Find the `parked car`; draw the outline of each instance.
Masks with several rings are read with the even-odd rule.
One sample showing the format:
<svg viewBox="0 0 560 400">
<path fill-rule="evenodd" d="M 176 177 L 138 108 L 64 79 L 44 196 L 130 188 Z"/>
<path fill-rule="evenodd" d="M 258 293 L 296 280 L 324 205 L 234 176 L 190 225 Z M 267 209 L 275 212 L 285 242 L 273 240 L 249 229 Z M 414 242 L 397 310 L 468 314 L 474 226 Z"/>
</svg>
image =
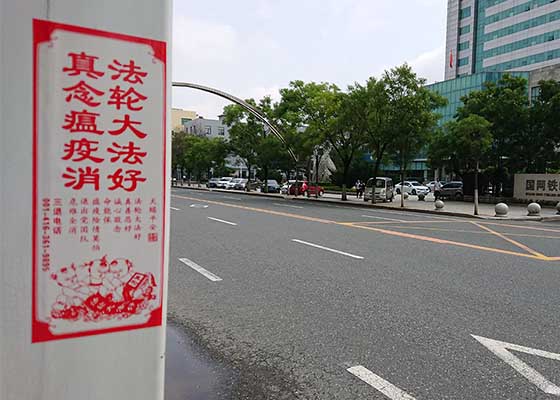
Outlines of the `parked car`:
<svg viewBox="0 0 560 400">
<path fill-rule="evenodd" d="M 216 187 L 219 188 L 225 189 L 228 182 L 229 183 L 233 178 L 231 177 L 223 177 L 217 182 Z"/>
<path fill-rule="evenodd" d="M 226 189 L 231 190 L 235 189 L 236 184 L 237 184 L 242 181 L 242 178 L 235 178 L 226 183 L 225 188 Z"/>
<path fill-rule="evenodd" d="M 422 194 L 426 195 L 430 192 L 429 188 L 416 181 L 405 181 L 403 186 L 400 182 L 395 185 L 395 190 L 397 194 L 401 194 L 401 190 L 402 191 L 411 195 L 415 195 Z"/>
<path fill-rule="evenodd" d="M 437 191 L 434 193 L 437 198 L 445 199 L 447 198 L 459 200 L 463 200 L 463 182 L 459 181 L 452 181 L 442 186 L 441 190 Z"/>
<path fill-rule="evenodd" d="M 246 190 L 248 179 L 242 178 L 240 178 L 236 180 L 236 181 L 233 188 L 235 190 Z"/>
<path fill-rule="evenodd" d="M 308 197 L 317 195 L 321 197 L 324 193 L 324 188 L 313 183 L 310 183 L 306 181 L 299 181 L 297 183 L 294 181 L 289 187 L 289 195 L 296 195 L 296 187 L 298 188 L 298 195 L 307 195 Z M 304 182 L 307 184 L 307 190 L 303 193 L 302 188 Z"/>
<path fill-rule="evenodd" d="M 216 188 L 218 183 L 221 180 L 218 178 L 210 178 L 208 182 L 206 184 L 207 188 Z"/>
<path fill-rule="evenodd" d="M 379 200 L 384 202 L 389 201 L 393 201 L 394 193 L 393 182 L 391 178 L 383 177 L 379 177 L 375 178 L 370 178 L 367 182 L 365 191 L 363 197 L 365 202 L 371 201 L 374 185 L 375 182 L 375 196 L 376 200 Z"/>
<path fill-rule="evenodd" d="M 268 179 L 267 182 L 266 186 L 267 186 L 268 193 L 280 193 L 280 186 L 276 180 L 272 180 Z M 265 192 L 265 187 L 264 183 L 263 183 L 260 188 L 261 192 Z"/>
</svg>

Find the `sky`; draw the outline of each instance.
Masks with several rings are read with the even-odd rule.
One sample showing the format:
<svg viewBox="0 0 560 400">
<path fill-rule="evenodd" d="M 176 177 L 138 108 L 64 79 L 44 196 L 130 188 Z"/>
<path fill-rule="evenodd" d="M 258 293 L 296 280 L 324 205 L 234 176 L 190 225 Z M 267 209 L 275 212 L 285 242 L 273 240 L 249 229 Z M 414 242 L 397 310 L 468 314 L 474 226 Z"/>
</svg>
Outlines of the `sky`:
<svg viewBox="0 0 560 400">
<path fill-rule="evenodd" d="M 200 84 L 219 89 L 244 99 L 251 98 L 259 99 L 267 95 L 278 101 L 280 88 L 287 87 L 292 80 L 297 80 L 334 83 L 344 89 L 355 82 L 364 82 L 371 76 L 380 77 L 385 70 L 408 62 L 419 76 L 426 78 L 429 83 L 443 80 L 445 57 L 446 0 L 261 0 L 174 0 L 173 35 L 173 80 Z M 228 102 L 216 96 L 185 88 L 173 88 L 173 107 L 195 111 L 206 118 L 216 118 Z"/>
</svg>

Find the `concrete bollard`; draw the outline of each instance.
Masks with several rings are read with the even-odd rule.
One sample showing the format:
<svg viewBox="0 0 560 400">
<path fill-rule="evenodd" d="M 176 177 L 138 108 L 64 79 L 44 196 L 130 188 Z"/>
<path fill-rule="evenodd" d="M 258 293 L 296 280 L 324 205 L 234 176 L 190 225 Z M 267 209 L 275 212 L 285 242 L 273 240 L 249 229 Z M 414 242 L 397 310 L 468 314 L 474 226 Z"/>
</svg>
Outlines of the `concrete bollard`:
<svg viewBox="0 0 560 400">
<path fill-rule="evenodd" d="M 435 201 L 435 209 L 438 211 L 443 209 L 444 207 L 444 202 L 442 200 L 439 200 Z"/>
<path fill-rule="evenodd" d="M 425 194 L 418 194 L 418 201 L 425 201 Z"/>
<path fill-rule="evenodd" d="M 560 202 L 558 202 L 556 206 L 557 212 L 557 214 L 560 214 Z"/>
<path fill-rule="evenodd" d="M 537 203 L 532 203 L 527 206 L 528 215 L 531 216 L 540 216 L 541 208 L 541 206 Z"/>
<path fill-rule="evenodd" d="M 495 216 L 498 217 L 505 217 L 507 216 L 509 211 L 509 207 L 504 203 L 499 203 L 495 205 Z"/>
</svg>

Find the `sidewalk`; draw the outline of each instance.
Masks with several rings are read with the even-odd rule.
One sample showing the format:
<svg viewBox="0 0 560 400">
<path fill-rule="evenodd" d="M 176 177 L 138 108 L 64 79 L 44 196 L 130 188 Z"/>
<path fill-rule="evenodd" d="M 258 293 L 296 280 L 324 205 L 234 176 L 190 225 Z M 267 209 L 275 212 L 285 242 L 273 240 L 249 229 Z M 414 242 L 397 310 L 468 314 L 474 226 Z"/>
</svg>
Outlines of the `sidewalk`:
<svg viewBox="0 0 560 400">
<path fill-rule="evenodd" d="M 437 211 L 434 204 L 435 200 L 433 194 L 429 194 L 424 201 L 419 201 L 417 196 L 409 196 L 405 201 L 405 205 L 404 210 L 410 211 L 459 216 L 477 218 L 483 219 L 530 220 L 542 221 L 547 220 L 556 220 L 560 221 L 560 217 L 554 207 L 542 207 L 540 216 L 527 216 L 527 205 L 519 204 L 508 204 L 509 212 L 507 217 L 495 217 L 495 204 L 479 203 L 479 216 L 474 216 L 474 204 L 470 202 L 448 200 L 444 201 L 445 206 L 442 211 Z M 400 205 L 400 195 L 397 195 L 393 201 L 394 202 L 380 203 L 371 206 L 382 208 L 393 209 L 403 209 Z M 353 195 L 348 197 L 347 203 L 364 203 L 363 199 L 358 199 Z M 340 201 L 340 195 L 330 194 L 325 194 L 324 198 L 331 200 Z"/>
<path fill-rule="evenodd" d="M 367 208 L 376 208 L 398 210 L 404 210 L 413 212 L 485 219 L 512 220 L 553 221 L 560 221 L 560 215 L 554 207 L 542 207 L 541 216 L 527 216 L 527 206 L 520 204 L 508 204 L 509 208 L 509 214 L 505 217 L 495 217 L 494 204 L 489 204 L 483 203 L 479 204 L 479 215 L 474 217 L 474 207 L 473 203 L 469 202 L 446 200 L 443 210 L 436 210 L 434 204 L 434 198 L 432 194 L 429 194 L 424 201 L 419 201 L 416 196 L 411 196 L 405 199 L 405 208 L 400 208 L 400 195 L 396 196 L 393 202 L 371 204 L 356 198 L 355 194 L 349 194 L 347 201 L 341 201 L 341 194 L 326 193 L 324 196 L 319 198 L 300 196 L 296 197 L 273 193 L 248 192 L 218 189 L 209 189 L 204 186 L 199 187 L 196 185 L 173 186 L 176 188 L 184 188 L 198 190 L 242 194 L 246 195 L 286 199 L 297 201 L 306 201 L 319 202 Z"/>
</svg>

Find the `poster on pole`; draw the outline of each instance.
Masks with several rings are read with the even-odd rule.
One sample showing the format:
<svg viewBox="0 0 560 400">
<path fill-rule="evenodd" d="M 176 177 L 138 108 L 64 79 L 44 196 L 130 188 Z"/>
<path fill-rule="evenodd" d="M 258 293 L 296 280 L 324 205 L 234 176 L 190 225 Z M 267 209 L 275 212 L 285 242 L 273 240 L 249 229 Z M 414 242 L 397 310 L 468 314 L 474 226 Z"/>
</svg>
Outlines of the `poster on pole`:
<svg viewBox="0 0 560 400">
<path fill-rule="evenodd" d="M 33 241 L 32 343 L 157 326 L 162 324 L 165 235 L 166 171 L 166 42 L 34 19 L 33 28 Z"/>
</svg>

